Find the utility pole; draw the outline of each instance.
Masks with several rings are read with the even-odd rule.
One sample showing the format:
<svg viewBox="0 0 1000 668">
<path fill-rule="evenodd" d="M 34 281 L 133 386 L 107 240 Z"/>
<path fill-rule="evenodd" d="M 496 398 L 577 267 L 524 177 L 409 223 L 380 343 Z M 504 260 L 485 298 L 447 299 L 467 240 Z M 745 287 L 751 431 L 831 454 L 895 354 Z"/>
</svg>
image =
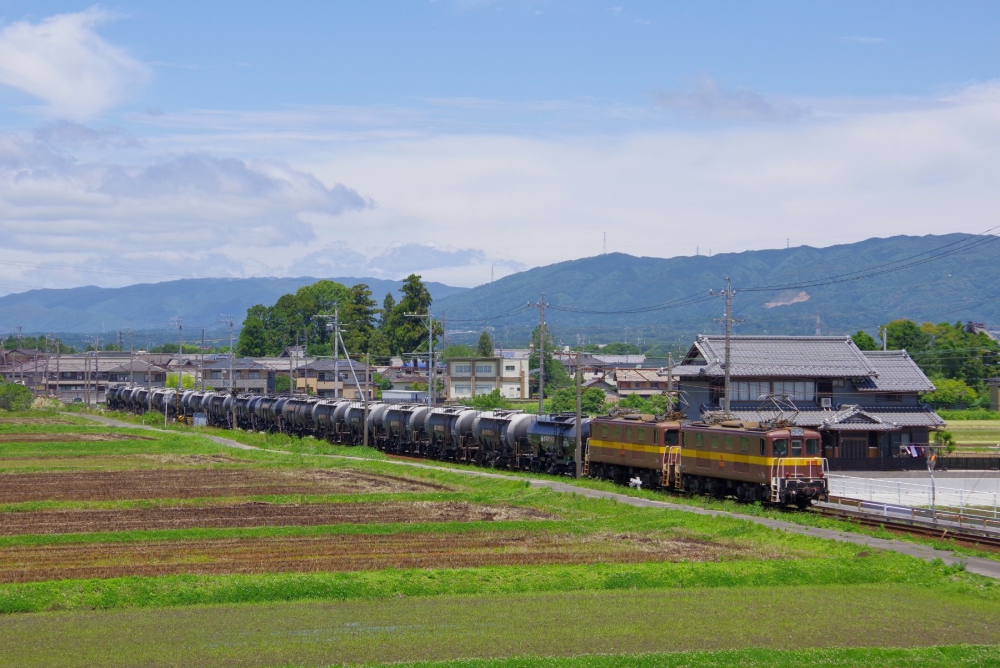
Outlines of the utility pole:
<svg viewBox="0 0 1000 668">
<path fill-rule="evenodd" d="M 229 347 L 230 367 L 228 376 L 229 392 L 232 399 L 231 403 L 232 407 L 231 424 L 233 429 L 237 429 L 236 410 L 234 372 L 234 366 L 235 354 L 233 336 L 234 317 L 231 315 L 221 315 L 221 322 L 228 325 L 229 329 L 230 346 Z"/>
<path fill-rule="evenodd" d="M 24 377 L 23 376 L 23 368 L 24 364 L 23 359 L 23 347 L 22 326 L 16 326 L 18 333 L 18 348 L 21 352 L 22 359 L 19 365 L 19 379 L 21 384 L 23 384 Z"/>
<path fill-rule="evenodd" d="M 578 349 L 576 357 L 576 412 L 575 433 L 576 437 L 575 448 L 575 474 L 578 479 L 582 477 L 582 369 L 582 353 Z"/>
<path fill-rule="evenodd" d="M 312 317 L 326 321 L 325 330 L 332 335 L 332 339 L 334 375 L 334 399 L 339 398 L 339 359 L 338 344 L 340 340 L 339 315 L 339 304 L 334 302 L 334 313 L 330 314 L 317 314 Z M 328 321 L 333 320 L 333 325 Z"/>
<path fill-rule="evenodd" d="M 427 318 L 428 324 L 428 392 L 427 403 L 429 408 L 433 408 L 434 386 L 434 362 L 433 343 L 434 339 L 433 332 L 433 318 L 429 311 L 425 314 L 406 313 L 404 317 Z"/>
<path fill-rule="evenodd" d="M 178 327 L 178 339 L 179 343 L 178 352 L 178 363 L 177 392 L 175 396 L 175 419 L 179 416 L 180 400 L 182 389 L 183 357 L 183 344 L 182 333 L 183 329 L 182 320 L 178 317 L 171 319 L 171 325 Z M 165 419 L 166 421 L 167 406 L 164 406 Z"/>
<path fill-rule="evenodd" d="M 879 327 L 879 331 L 882 339 L 882 350 L 885 351 L 887 350 L 887 326 L 883 325 Z"/>
<path fill-rule="evenodd" d="M 130 386 L 134 384 L 134 333 L 131 328 L 128 331 L 129 334 L 130 348 L 129 381 Z"/>
<path fill-rule="evenodd" d="M 539 392 L 538 396 L 539 402 L 538 415 L 544 414 L 544 393 L 545 371 L 545 319 L 544 319 L 546 304 L 543 291 L 540 301 L 536 303 L 528 302 L 528 307 L 538 308 L 540 313 L 539 340 Z"/>
<path fill-rule="evenodd" d="M 371 384 L 370 355 L 370 351 L 366 351 L 365 362 L 366 386 L 364 394 L 364 410 L 363 445 L 367 448 L 369 444 L 369 426 L 368 422 L 369 414 L 369 403 L 371 391 Z"/>
<path fill-rule="evenodd" d="M 725 366 L 723 412 L 727 417 L 730 413 L 731 391 L 731 342 L 732 326 L 735 322 L 731 315 L 731 307 L 732 297 L 736 295 L 731 286 L 730 278 L 726 277 L 726 289 L 722 291 L 709 290 L 709 294 L 713 296 L 719 296 L 725 298 Z"/>
<path fill-rule="evenodd" d="M 203 326 L 201 330 L 201 342 L 200 353 L 199 374 L 201 382 L 200 383 L 200 388 L 203 393 L 205 389 L 204 364 L 205 342 L 205 330 Z"/>
<path fill-rule="evenodd" d="M 673 383 L 673 365 L 672 352 L 668 352 L 668 359 L 667 370 L 668 372 L 667 383 L 668 403 L 671 408 L 672 413 L 674 408 L 673 401 L 673 392 L 674 388 Z"/>
</svg>

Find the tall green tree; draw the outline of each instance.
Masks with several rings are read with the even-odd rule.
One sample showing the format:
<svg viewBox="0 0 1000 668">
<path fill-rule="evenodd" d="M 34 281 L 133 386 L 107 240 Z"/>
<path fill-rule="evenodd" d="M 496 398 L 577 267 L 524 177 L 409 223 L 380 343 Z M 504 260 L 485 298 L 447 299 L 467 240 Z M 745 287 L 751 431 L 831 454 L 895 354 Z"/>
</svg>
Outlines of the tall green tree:
<svg viewBox="0 0 1000 668">
<path fill-rule="evenodd" d="M 429 335 L 426 318 L 410 317 L 406 314 L 425 314 L 429 312 L 432 300 L 429 292 L 419 275 L 411 274 L 405 280 L 400 290 L 402 296 L 399 302 L 394 304 L 387 298 L 383 305 L 383 331 L 388 341 L 390 350 L 393 355 L 427 351 Z M 435 340 L 444 332 L 440 323 L 435 320 L 432 335 Z M 386 310 L 390 305 L 392 310 Z"/>
<path fill-rule="evenodd" d="M 476 352 L 477 356 L 484 357 L 489 357 L 493 356 L 494 350 L 494 345 L 488 333 L 484 330 L 481 334 L 478 341 Z"/>
<path fill-rule="evenodd" d="M 862 330 L 860 330 L 850 337 L 861 351 L 871 351 L 878 350 L 880 346 L 874 338 Z"/>
<path fill-rule="evenodd" d="M 259 304 L 249 307 L 241 329 L 236 349 L 238 355 L 242 357 L 262 357 L 268 355 L 269 351 L 268 331 L 265 320 L 268 316 L 268 308 Z"/>
<path fill-rule="evenodd" d="M 371 298 L 372 294 L 367 284 L 358 284 L 348 289 L 348 300 L 343 311 L 344 343 L 349 354 L 370 352 L 372 339 L 377 330 L 377 302 Z"/>
</svg>

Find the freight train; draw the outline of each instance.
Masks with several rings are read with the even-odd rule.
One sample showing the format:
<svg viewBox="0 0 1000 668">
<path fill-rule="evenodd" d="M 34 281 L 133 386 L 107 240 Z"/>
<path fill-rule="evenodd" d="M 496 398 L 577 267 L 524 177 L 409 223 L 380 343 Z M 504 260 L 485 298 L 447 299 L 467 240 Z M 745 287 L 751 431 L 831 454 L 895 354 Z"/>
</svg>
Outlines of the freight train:
<svg viewBox="0 0 1000 668">
<path fill-rule="evenodd" d="M 488 467 L 575 476 L 576 414 L 533 415 L 511 410 L 480 411 L 461 406 L 432 407 L 422 404 L 395 404 L 297 396 L 233 395 L 224 392 L 181 390 L 124 385 L 107 390 L 107 408 L 137 413 L 154 410 L 185 421 L 201 413 L 209 426 L 310 436 L 349 446 L 367 442 L 386 453 L 470 463 Z M 581 420 L 585 476 L 650 488 L 801 507 L 829 498 L 825 462 L 819 455 L 820 433 L 786 424 L 727 421 L 714 423 L 671 420 L 648 415 L 622 414 Z"/>
</svg>

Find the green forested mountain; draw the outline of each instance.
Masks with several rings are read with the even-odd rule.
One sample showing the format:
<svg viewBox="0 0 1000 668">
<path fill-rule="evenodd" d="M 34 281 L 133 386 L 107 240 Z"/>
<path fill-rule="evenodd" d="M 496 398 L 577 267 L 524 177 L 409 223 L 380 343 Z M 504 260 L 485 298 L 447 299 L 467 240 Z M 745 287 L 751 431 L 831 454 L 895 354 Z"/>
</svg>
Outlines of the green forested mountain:
<svg viewBox="0 0 1000 668">
<path fill-rule="evenodd" d="M 578 333 L 593 341 L 659 342 L 674 347 L 687 347 L 696 333 L 719 332 L 724 300 L 708 297 L 709 290 L 723 288 L 728 275 L 737 294 L 733 301 L 733 315 L 743 320 L 736 330 L 741 334 L 815 334 L 817 314 L 823 334 L 852 333 L 862 329 L 876 334 L 878 325 L 900 318 L 932 322 L 968 320 L 1000 325 L 1000 240 L 965 249 L 971 234 L 916 236 L 896 236 L 822 248 L 804 247 L 664 259 L 615 253 L 549 265 L 516 274 L 486 285 L 434 301 L 434 312 L 447 314 L 448 330 L 493 326 L 498 343 L 522 344 L 538 321 L 538 309 L 519 309 L 529 301 L 537 302 L 543 292 L 551 305 L 545 319 L 562 342 L 575 344 Z M 846 274 L 874 267 L 880 275 L 849 281 Z M 801 284 L 840 275 L 839 283 L 809 287 Z M 673 302 L 685 304 L 675 308 L 645 310 Z M 783 286 L 760 292 L 746 290 L 764 286 Z M 488 317 L 513 310 L 510 315 L 493 319 Z M 955 251 L 962 251 L 934 260 L 929 259 Z"/>
</svg>

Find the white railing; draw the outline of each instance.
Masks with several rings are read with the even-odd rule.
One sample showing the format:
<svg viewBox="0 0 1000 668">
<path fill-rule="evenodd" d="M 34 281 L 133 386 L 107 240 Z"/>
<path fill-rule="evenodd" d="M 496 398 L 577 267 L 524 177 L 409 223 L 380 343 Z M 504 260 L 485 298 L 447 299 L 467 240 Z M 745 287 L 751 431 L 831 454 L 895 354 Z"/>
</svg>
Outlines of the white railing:
<svg viewBox="0 0 1000 668">
<path fill-rule="evenodd" d="M 827 475 L 831 502 L 858 507 L 863 510 L 884 515 L 956 522 L 960 525 L 971 524 L 987 527 L 991 525 L 1000 527 L 1000 495 L 990 492 L 972 491 L 944 486 L 926 481 L 913 482 L 909 481 L 865 478 L 842 475 Z"/>
</svg>

